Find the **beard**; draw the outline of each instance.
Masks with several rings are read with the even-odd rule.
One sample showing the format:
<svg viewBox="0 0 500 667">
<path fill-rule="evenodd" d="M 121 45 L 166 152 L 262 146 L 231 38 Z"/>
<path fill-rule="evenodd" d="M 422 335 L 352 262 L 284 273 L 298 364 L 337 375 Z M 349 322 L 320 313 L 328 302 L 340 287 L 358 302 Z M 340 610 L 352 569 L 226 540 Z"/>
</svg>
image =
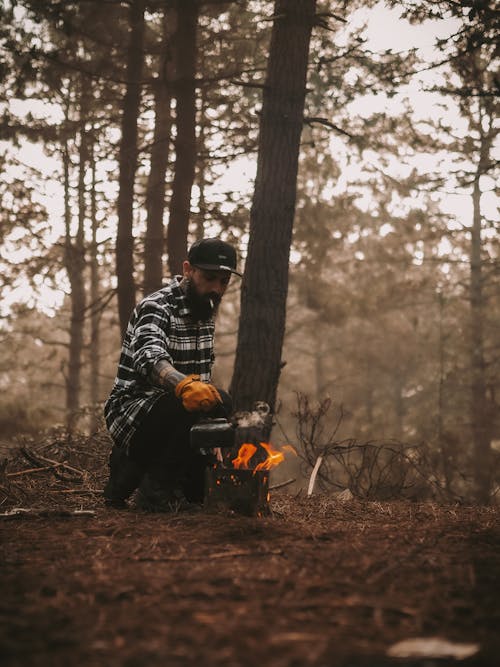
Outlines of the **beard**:
<svg viewBox="0 0 500 667">
<path fill-rule="evenodd" d="M 217 313 L 221 298 L 217 293 L 200 294 L 197 288 L 191 280 L 187 279 L 186 282 L 186 300 L 191 311 L 193 319 L 197 321 L 204 321 L 215 317 Z"/>
</svg>

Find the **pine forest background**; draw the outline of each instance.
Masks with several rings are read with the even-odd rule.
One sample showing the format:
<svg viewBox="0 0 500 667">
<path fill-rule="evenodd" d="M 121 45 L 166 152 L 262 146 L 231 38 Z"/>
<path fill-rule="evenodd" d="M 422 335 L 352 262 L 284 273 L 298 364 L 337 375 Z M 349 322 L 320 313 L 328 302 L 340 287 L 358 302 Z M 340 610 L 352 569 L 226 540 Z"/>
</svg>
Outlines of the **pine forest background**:
<svg viewBox="0 0 500 667">
<path fill-rule="evenodd" d="M 1 0 L 0 5 L 1 93 L 0 112 L 0 254 L 1 272 L 0 423 L 2 443 L 57 425 L 90 433 L 102 428 L 102 405 L 113 382 L 124 324 L 137 299 L 163 285 L 179 269 L 189 244 L 201 235 L 219 235 L 237 245 L 246 277 L 232 282 L 218 317 L 215 382 L 235 388 L 238 408 L 248 409 L 264 399 L 276 408 L 275 439 L 290 440 L 309 469 L 321 454 L 343 470 L 352 488 L 369 496 L 376 463 L 379 479 L 404 475 L 391 457 L 426 470 L 423 478 L 447 498 L 493 499 L 500 479 L 500 302 L 499 225 L 495 200 L 498 177 L 498 13 L 492 0 L 424 1 L 207 0 Z M 382 48 L 373 49 L 367 35 L 373 21 L 391 9 L 403 25 L 429 32 L 429 48 L 424 52 L 409 42 L 404 49 Z M 298 170 L 272 140 L 289 121 L 287 112 L 277 116 L 282 93 L 299 118 Z M 335 472 L 324 465 L 321 483 L 334 485 Z M 299 70 L 303 57 L 308 68 L 304 86 Z M 261 176 L 272 163 L 273 181 Z M 295 184 L 279 190 L 273 180 Z M 280 41 L 279 27 L 293 31 Z M 286 300 L 286 322 L 279 316 Z"/>
</svg>

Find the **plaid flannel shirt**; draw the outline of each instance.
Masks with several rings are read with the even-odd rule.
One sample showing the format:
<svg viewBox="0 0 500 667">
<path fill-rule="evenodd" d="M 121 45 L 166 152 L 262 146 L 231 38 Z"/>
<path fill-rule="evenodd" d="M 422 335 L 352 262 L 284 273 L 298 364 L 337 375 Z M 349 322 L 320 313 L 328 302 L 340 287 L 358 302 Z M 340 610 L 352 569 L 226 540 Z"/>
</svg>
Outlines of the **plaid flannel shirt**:
<svg viewBox="0 0 500 667">
<path fill-rule="evenodd" d="M 182 374 L 199 374 L 202 381 L 209 382 L 214 359 L 214 319 L 198 322 L 193 320 L 183 291 L 180 286 L 180 276 L 176 276 L 172 283 L 143 299 L 134 309 L 125 334 L 114 385 L 104 407 L 104 415 L 109 432 L 117 445 L 126 448 L 141 422 L 166 389 L 154 384 L 152 378 L 152 369 L 159 360 L 166 359 Z"/>
</svg>

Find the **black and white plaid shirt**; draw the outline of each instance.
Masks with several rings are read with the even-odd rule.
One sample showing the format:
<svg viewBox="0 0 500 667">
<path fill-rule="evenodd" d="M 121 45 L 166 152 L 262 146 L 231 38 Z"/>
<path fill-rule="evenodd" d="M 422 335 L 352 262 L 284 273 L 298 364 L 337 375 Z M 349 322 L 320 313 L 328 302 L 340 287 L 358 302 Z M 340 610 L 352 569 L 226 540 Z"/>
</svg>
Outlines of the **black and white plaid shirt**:
<svg viewBox="0 0 500 667">
<path fill-rule="evenodd" d="M 202 381 L 210 381 L 214 355 L 214 319 L 198 322 L 193 320 L 183 291 L 180 286 L 181 276 L 176 276 L 172 283 L 143 299 L 133 311 L 124 339 L 115 382 L 104 408 L 106 423 L 114 442 L 121 447 L 127 447 L 139 424 L 166 389 L 152 383 L 152 369 L 159 360 L 166 359 L 182 374 L 199 374 Z"/>
</svg>

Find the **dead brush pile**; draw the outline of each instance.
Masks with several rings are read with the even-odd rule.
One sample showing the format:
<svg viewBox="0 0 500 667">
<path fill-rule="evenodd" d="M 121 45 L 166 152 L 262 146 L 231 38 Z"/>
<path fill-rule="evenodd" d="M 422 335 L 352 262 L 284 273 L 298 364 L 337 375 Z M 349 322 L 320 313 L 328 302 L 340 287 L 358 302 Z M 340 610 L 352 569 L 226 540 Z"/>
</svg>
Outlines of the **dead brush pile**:
<svg viewBox="0 0 500 667">
<path fill-rule="evenodd" d="M 111 442 L 105 429 L 90 436 L 82 434 L 69 434 L 64 428 L 56 428 L 33 437 L 25 437 L 13 443 L 3 444 L 0 453 L 0 511 L 4 512 L 16 508 L 28 508 L 32 510 L 44 510 L 63 505 L 67 509 L 89 508 L 101 503 L 100 499 L 107 474 L 107 463 Z"/>
</svg>

